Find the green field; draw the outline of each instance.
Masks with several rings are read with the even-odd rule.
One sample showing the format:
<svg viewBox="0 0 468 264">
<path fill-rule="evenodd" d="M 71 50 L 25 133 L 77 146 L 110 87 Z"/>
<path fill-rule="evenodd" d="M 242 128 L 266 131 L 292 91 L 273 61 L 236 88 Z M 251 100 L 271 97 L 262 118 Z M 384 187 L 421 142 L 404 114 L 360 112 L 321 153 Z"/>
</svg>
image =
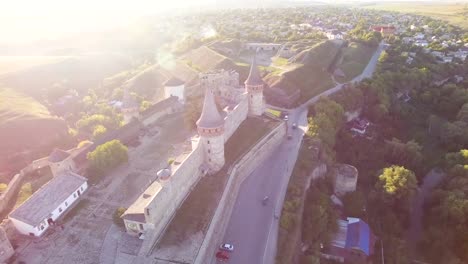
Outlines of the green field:
<svg viewBox="0 0 468 264">
<path fill-rule="evenodd" d="M 393 2 L 389 3 L 384 3 L 366 6 L 364 8 L 380 10 L 401 12 L 406 13 L 410 13 L 427 16 L 437 19 L 445 20 L 454 25 L 459 26 L 463 28 L 468 29 L 468 3 L 438 3 L 416 2 Z"/>
</svg>

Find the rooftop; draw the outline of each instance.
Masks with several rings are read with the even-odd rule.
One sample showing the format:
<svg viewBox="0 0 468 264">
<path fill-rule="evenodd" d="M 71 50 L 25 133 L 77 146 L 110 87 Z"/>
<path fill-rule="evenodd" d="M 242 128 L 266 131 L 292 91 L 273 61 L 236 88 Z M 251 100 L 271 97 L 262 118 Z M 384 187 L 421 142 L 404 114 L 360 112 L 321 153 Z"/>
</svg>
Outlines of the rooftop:
<svg viewBox="0 0 468 264">
<path fill-rule="evenodd" d="M 64 160 L 65 159 L 70 156 L 70 155 L 71 154 L 66 151 L 57 148 L 56 147 L 50 155 L 49 154 L 48 160 L 51 162 L 60 162 Z"/>
<path fill-rule="evenodd" d="M 170 86 L 172 87 L 181 85 L 185 84 L 185 82 L 181 80 L 176 77 L 173 77 L 169 79 L 162 85 L 166 86 Z"/>
<path fill-rule="evenodd" d="M 11 213 L 8 217 L 13 218 L 36 227 L 41 222 L 47 218 L 51 213 L 54 210 L 82 185 L 87 182 L 86 178 L 69 171 L 54 178 L 44 185 L 38 190 L 28 199 Z"/>
<path fill-rule="evenodd" d="M 204 101 L 202 112 L 197 124 L 199 127 L 208 128 L 212 128 L 221 126 L 224 124 L 224 120 L 220 114 L 217 108 L 214 98 L 213 92 L 208 88 L 206 88 L 205 96 Z"/>
<path fill-rule="evenodd" d="M 162 185 L 158 181 L 154 181 L 138 198 L 125 212 L 122 216 L 123 220 L 124 219 L 141 222 L 145 222 L 144 210 L 146 207 L 162 189 Z"/>
<path fill-rule="evenodd" d="M 358 218 L 348 217 L 347 220 L 338 220 L 339 231 L 335 235 L 331 243 L 333 245 L 337 247 L 351 249 L 356 249 L 364 252 L 368 256 L 373 253 L 373 247 L 374 237 L 367 223 Z"/>
</svg>

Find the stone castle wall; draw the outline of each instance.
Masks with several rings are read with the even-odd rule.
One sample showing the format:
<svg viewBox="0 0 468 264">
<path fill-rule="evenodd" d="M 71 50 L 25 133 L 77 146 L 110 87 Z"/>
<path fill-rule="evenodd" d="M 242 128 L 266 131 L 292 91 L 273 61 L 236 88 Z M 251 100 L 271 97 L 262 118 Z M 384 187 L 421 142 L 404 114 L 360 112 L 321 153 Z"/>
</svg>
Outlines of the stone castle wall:
<svg viewBox="0 0 468 264">
<path fill-rule="evenodd" d="M 202 174 L 200 167 L 203 162 L 203 150 L 200 143 L 173 172 L 171 176 L 167 181 L 162 183 L 163 187 L 161 191 L 156 196 L 147 207 L 150 211 L 150 215 L 147 215 L 145 209 L 145 216 L 148 228 L 150 228 L 145 235 L 145 239 L 140 251 L 139 255 L 146 255 L 150 253 L 153 245 L 155 244 L 171 220 L 177 210 L 191 190 L 190 190 L 198 181 Z"/>
<path fill-rule="evenodd" d="M 195 264 L 201 264 L 210 263 L 218 247 L 222 242 L 223 236 L 226 230 L 242 182 L 252 173 L 255 168 L 271 155 L 284 139 L 286 132 L 286 125 L 282 122 L 281 124 L 264 137 L 250 149 L 250 151 L 239 160 L 236 163 L 229 171 L 230 177 L 211 222 L 204 240 L 198 253 Z"/>
<path fill-rule="evenodd" d="M 224 141 L 226 142 L 232 135 L 243 121 L 247 118 L 248 111 L 248 107 L 249 107 L 248 103 L 247 94 L 243 95 L 238 105 L 235 106 L 233 110 L 228 112 L 227 116 L 225 118 L 225 137 Z"/>
</svg>

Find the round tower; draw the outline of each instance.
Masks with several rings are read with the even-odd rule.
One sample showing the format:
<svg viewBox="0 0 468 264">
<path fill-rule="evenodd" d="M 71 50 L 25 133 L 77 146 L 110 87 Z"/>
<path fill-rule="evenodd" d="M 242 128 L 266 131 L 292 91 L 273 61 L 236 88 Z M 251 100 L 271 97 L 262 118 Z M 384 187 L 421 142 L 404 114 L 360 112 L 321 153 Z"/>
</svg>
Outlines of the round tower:
<svg viewBox="0 0 468 264">
<path fill-rule="evenodd" d="M 248 94 L 249 102 L 249 115 L 254 116 L 259 116 L 263 114 L 264 110 L 264 104 L 263 93 L 264 83 L 261 77 L 256 64 L 256 56 L 254 55 L 251 66 L 250 70 L 249 75 L 245 82 L 245 89 Z"/>
<path fill-rule="evenodd" d="M 210 172 L 217 172 L 223 167 L 225 162 L 224 151 L 224 120 L 219 113 L 215 102 L 213 93 L 211 89 L 207 88 L 206 89 L 203 107 L 201 115 L 198 121 L 196 122 L 199 135 L 200 135 L 200 143 L 203 149 L 205 158 L 204 163 L 207 165 Z"/>
<path fill-rule="evenodd" d="M 129 93 L 127 88 L 125 88 L 124 91 L 122 106 L 122 111 L 124 119 L 124 124 L 128 124 L 133 118 L 139 119 L 139 109 L 138 104 L 133 97 Z"/>
</svg>

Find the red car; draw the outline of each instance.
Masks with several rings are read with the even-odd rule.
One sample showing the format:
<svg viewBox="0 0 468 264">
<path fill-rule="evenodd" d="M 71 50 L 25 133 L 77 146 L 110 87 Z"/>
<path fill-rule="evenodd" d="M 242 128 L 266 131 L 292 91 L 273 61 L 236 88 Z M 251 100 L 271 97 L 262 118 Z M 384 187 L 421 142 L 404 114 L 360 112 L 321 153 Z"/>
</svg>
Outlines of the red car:
<svg viewBox="0 0 468 264">
<path fill-rule="evenodd" d="M 218 251 L 216 254 L 216 258 L 219 260 L 223 261 L 227 261 L 229 259 L 229 255 L 228 252 L 224 251 Z"/>
</svg>

